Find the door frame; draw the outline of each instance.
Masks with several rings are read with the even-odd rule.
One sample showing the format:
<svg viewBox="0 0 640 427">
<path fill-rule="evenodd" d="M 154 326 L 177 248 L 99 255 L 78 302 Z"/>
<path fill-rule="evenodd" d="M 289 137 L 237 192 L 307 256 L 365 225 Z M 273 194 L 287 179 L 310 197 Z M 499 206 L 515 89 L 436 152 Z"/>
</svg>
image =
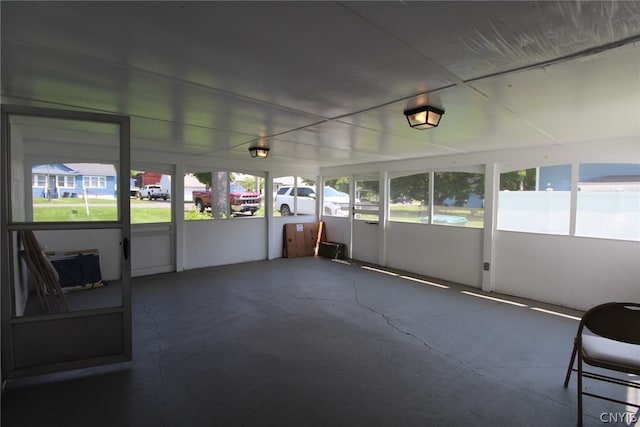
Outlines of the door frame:
<svg viewBox="0 0 640 427">
<path fill-rule="evenodd" d="M 130 141 L 130 120 L 128 116 L 3 104 L 0 109 L 1 123 L 1 145 L 0 216 L 0 259 L 1 294 L 0 313 L 2 324 L 1 349 L 2 353 L 2 380 L 25 376 L 56 372 L 127 361 L 132 360 L 131 299 L 131 262 L 129 254 L 130 230 L 129 192 L 120 190 L 118 196 L 119 215 L 117 221 L 95 222 L 27 222 L 13 223 L 11 216 L 11 179 L 10 115 L 27 116 L 37 118 L 51 118 L 113 124 L 119 126 L 119 151 L 118 155 L 119 173 L 117 183 L 119 189 L 129 189 Z M 14 268 L 13 260 L 17 253 L 11 234 L 21 230 L 83 230 L 87 229 L 112 229 L 120 231 L 120 272 L 122 285 L 120 306 L 25 317 L 14 316 L 14 278 L 18 273 Z M 16 341 L 22 333 L 22 348 L 37 349 L 39 343 L 30 341 L 34 335 L 51 332 L 61 334 L 60 325 L 72 326 L 83 324 L 83 329 L 101 331 L 104 327 L 117 329 L 117 351 L 106 354 L 95 354 L 90 351 L 86 355 L 75 359 L 70 355 L 68 359 L 22 365 L 16 356 Z M 88 332 L 84 331 L 85 339 Z"/>
<path fill-rule="evenodd" d="M 182 219 L 184 212 L 184 189 L 178 177 L 176 165 L 164 163 L 142 162 L 135 162 L 131 164 L 132 170 L 159 173 L 170 176 L 170 185 L 171 222 L 134 224 L 131 225 L 131 239 L 132 253 L 139 255 L 147 243 L 145 239 L 151 239 L 169 235 L 169 243 L 166 248 L 169 263 L 160 265 L 154 264 L 150 266 L 145 264 L 145 259 L 133 257 L 137 261 L 132 262 L 131 271 L 133 277 L 164 273 L 177 271 L 177 230 L 178 218 Z"/>
<path fill-rule="evenodd" d="M 351 257 L 358 260 L 384 266 L 386 265 L 386 226 L 388 218 L 388 205 L 387 200 L 388 196 L 388 174 L 385 172 L 369 172 L 371 173 L 356 174 L 351 176 L 350 187 L 350 198 L 352 201 L 352 214 L 350 220 L 350 248 Z M 379 199 L 377 213 L 379 219 L 369 221 L 356 219 L 356 215 L 368 214 L 368 210 L 359 208 L 356 203 L 358 192 L 357 181 L 379 181 L 378 193 Z"/>
</svg>

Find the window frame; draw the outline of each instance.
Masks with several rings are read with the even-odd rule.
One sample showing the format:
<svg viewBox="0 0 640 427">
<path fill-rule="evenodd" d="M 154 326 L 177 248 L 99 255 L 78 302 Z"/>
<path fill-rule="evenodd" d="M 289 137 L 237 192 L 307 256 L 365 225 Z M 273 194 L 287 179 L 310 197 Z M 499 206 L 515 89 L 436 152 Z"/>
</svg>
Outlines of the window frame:
<svg viewBox="0 0 640 427">
<path fill-rule="evenodd" d="M 389 185 L 389 203 L 388 222 L 416 224 L 423 225 L 430 224 L 429 219 L 431 215 L 431 184 L 433 180 L 433 172 L 425 171 L 388 177 Z M 404 219 L 397 219 L 402 217 L 392 215 L 393 209 L 391 207 L 398 204 L 397 200 L 391 199 L 393 179 L 394 180 L 407 177 L 418 176 L 422 175 L 427 175 L 427 189 L 426 187 L 427 198 L 418 210 L 418 216 L 417 221 L 412 221 Z M 427 221 L 422 221 L 424 217 Z M 424 211 L 424 215 L 425 216 L 420 212 Z"/>
<path fill-rule="evenodd" d="M 107 177 L 102 175 L 84 175 L 83 178 L 83 188 L 88 189 L 106 189 L 107 187 Z M 97 179 L 97 185 L 93 185 L 93 179 Z M 87 185 L 87 178 L 89 181 L 89 185 Z M 104 183 L 103 185 L 101 184 Z"/>
<path fill-rule="evenodd" d="M 71 189 L 75 188 L 75 176 L 73 175 L 57 175 L 56 178 L 56 184 L 57 188 L 62 188 Z M 63 185 L 60 185 L 60 181 L 61 177 L 63 181 Z M 71 180 L 71 185 L 67 185 L 69 184 L 68 180 Z"/>
<path fill-rule="evenodd" d="M 547 235 L 568 236 L 573 236 L 571 224 L 575 216 L 573 209 L 574 186 L 572 182 L 575 164 L 562 162 L 557 164 L 540 165 L 532 167 L 511 168 L 505 168 L 499 172 L 496 195 L 496 220 L 495 227 L 496 231 L 517 232 Z M 529 170 L 533 168 L 536 172 L 536 178 L 533 186 L 535 190 L 514 191 L 510 190 L 500 190 L 502 176 L 520 170 Z M 507 194 L 511 195 L 510 200 L 513 206 L 518 206 L 509 215 L 505 209 L 506 199 Z M 526 224 L 526 228 L 518 228 L 521 224 Z M 535 213 L 526 213 L 529 206 L 529 212 L 533 211 Z M 534 211 L 540 211 L 538 216 Z M 523 200 L 514 202 L 518 198 Z M 568 171 L 563 170 L 568 167 Z"/>
<path fill-rule="evenodd" d="M 32 188 L 46 188 L 48 183 L 47 176 L 46 174 L 33 173 L 32 176 Z M 42 184 L 44 185 L 38 185 L 39 183 L 37 178 L 42 177 Z"/>
</svg>

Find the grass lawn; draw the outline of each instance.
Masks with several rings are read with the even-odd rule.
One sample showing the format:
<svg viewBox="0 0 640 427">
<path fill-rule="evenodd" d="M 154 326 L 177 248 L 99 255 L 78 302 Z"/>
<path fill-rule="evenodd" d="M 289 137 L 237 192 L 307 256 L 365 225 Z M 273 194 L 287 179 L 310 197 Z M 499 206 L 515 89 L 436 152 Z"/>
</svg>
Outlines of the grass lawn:
<svg viewBox="0 0 640 427">
<path fill-rule="evenodd" d="M 417 204 L 392 204 L 390 207 L 390 221 L 421 223 L 421 218 L 429 216 L 428 207 Z M 467 220 L 465 227 L 476 228 L 483 228 L 484 224 L 484 209 L 480 208 L 451 207 L 445 206 L 434 206 L 435 214 L 442 215 L 448 215 L 465 217 Z"/>
<path fill-rule="evenodd" d="M 117 221 L 117 201 L 110 199 L 87 199 L 88 211 L 84 199 L 78 198 L 49 199 L 43 198 L 34 198 L 34 220 L 38 222 L 55 221 L 63 222 L 84 221 Z M 147 201 L 131 199 L 131 224 L 171 222 L 171 210 L 169 206 L 153 207 L 154 201 Z"/>
<path fill-rule="evenodd" d="M 200 212 L 196 210 L 186 210 L 185 208 L 184 215 L 184 219 L 187 220 L 203 220 L 212 219 L 212 215 L 208 211 Z"/>
<path fill-rule="evenodd" d="M 389 218 L 394 221 L 409 222 L 414 222 L 419 223 L 422 217 L 428 216 L 428 206 L 424 206 L 417 204 L 392 204 L 390 207 L 390 213 Z"/>
<path fill-rule="evenodd" d="M 204 212 L 200 212 L 194 209 L 185 208 L 187 207 L 189 202 L 185 203 L 184 218 L 186 220 L 208 220 L 212 219 L 212 215 L 210 210 L 205 210 Z M 252 215 L 242 213 L 241 214 L 230 216 L 233 217 L 240 217 L 238 218 L 247 217 L 264 217 L 264 207 L 263 206 Z M 226 219 L 226 216 L 220 219 Z M 279 217 L 279 211 L 277 215 Z"/>
<path fill-rule="evenodd" d="M 87 212 L 84 199 L 78 198 L 49 199 L 41 198 L 34 198 L 34 220 L 40 222 L 57 221 L 61 222 L 82 221 L 117 221 L 117 205 L 116 200 L 102 199 L 88 199 L 89 214 Z M 130 199 L 131 224 L 171 222 L 171 210 L 168 204 L 154 201 Z M 418 204 L 392 204 L 390 208 L 390 221 L 420 223 L 422 218 L 428 216 L 428 209 Z M 465 227 L 482 228 L 484 211 L 482 208 L 473 208 L 436 206 L 436 214 L 445 215 L 461 216 L 467 219 Z M 211 213 L 207 211 L 201 213 L 193 209 L 189 209 L 190 205 L 185 203 L 184 216 L 186 220 L 204 220 L 211 219 Z M 370 215 L 362 214 L 358 219 L 376 221 L 380 218 L 376 215 Z M 264 216 L 264 206 L 253 215 L 259 217 Z"/>
</svg>

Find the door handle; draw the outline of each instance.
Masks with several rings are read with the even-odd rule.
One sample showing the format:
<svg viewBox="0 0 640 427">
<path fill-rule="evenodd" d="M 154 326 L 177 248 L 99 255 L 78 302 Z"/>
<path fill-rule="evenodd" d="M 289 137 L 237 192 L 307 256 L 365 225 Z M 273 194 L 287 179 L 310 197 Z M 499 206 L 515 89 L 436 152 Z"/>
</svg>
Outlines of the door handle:
<svg viewBox="0 0 640 427">
<path fill-rule="evenodd" d="M 125 260 L 128 260 L 129 256 L 129 240 L 128 238 L 124 238 L 123 243 L 123 255 Z"/>
</svg>

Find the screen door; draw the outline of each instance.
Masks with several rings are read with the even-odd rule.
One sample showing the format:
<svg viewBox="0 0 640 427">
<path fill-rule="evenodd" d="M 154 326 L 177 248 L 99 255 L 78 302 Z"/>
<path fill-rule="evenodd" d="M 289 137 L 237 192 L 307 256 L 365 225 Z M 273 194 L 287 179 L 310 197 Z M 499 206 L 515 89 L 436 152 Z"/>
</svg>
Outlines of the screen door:
<svg viewBox="0 0 640 427">
<path fill-rule="evenodd" d="M 380 264 L 379 257 L 379 245 L 381 241 L 380 234 L 380 182 L 377 173 L 366 175 L 359 175 L 354 177 L 355 200 L 353 213 L 354 217 L 352 224 L 352 258 L 357 260 L 376 264 Z"/>
<path fill-rule="evenodd" d="M 2 377 L 7 378 L 66 370 L 131 360 L 130 240 L 129 195 L 129 118 L 122 116 L 2 105 L 2 265 Z"/>
</svg>

